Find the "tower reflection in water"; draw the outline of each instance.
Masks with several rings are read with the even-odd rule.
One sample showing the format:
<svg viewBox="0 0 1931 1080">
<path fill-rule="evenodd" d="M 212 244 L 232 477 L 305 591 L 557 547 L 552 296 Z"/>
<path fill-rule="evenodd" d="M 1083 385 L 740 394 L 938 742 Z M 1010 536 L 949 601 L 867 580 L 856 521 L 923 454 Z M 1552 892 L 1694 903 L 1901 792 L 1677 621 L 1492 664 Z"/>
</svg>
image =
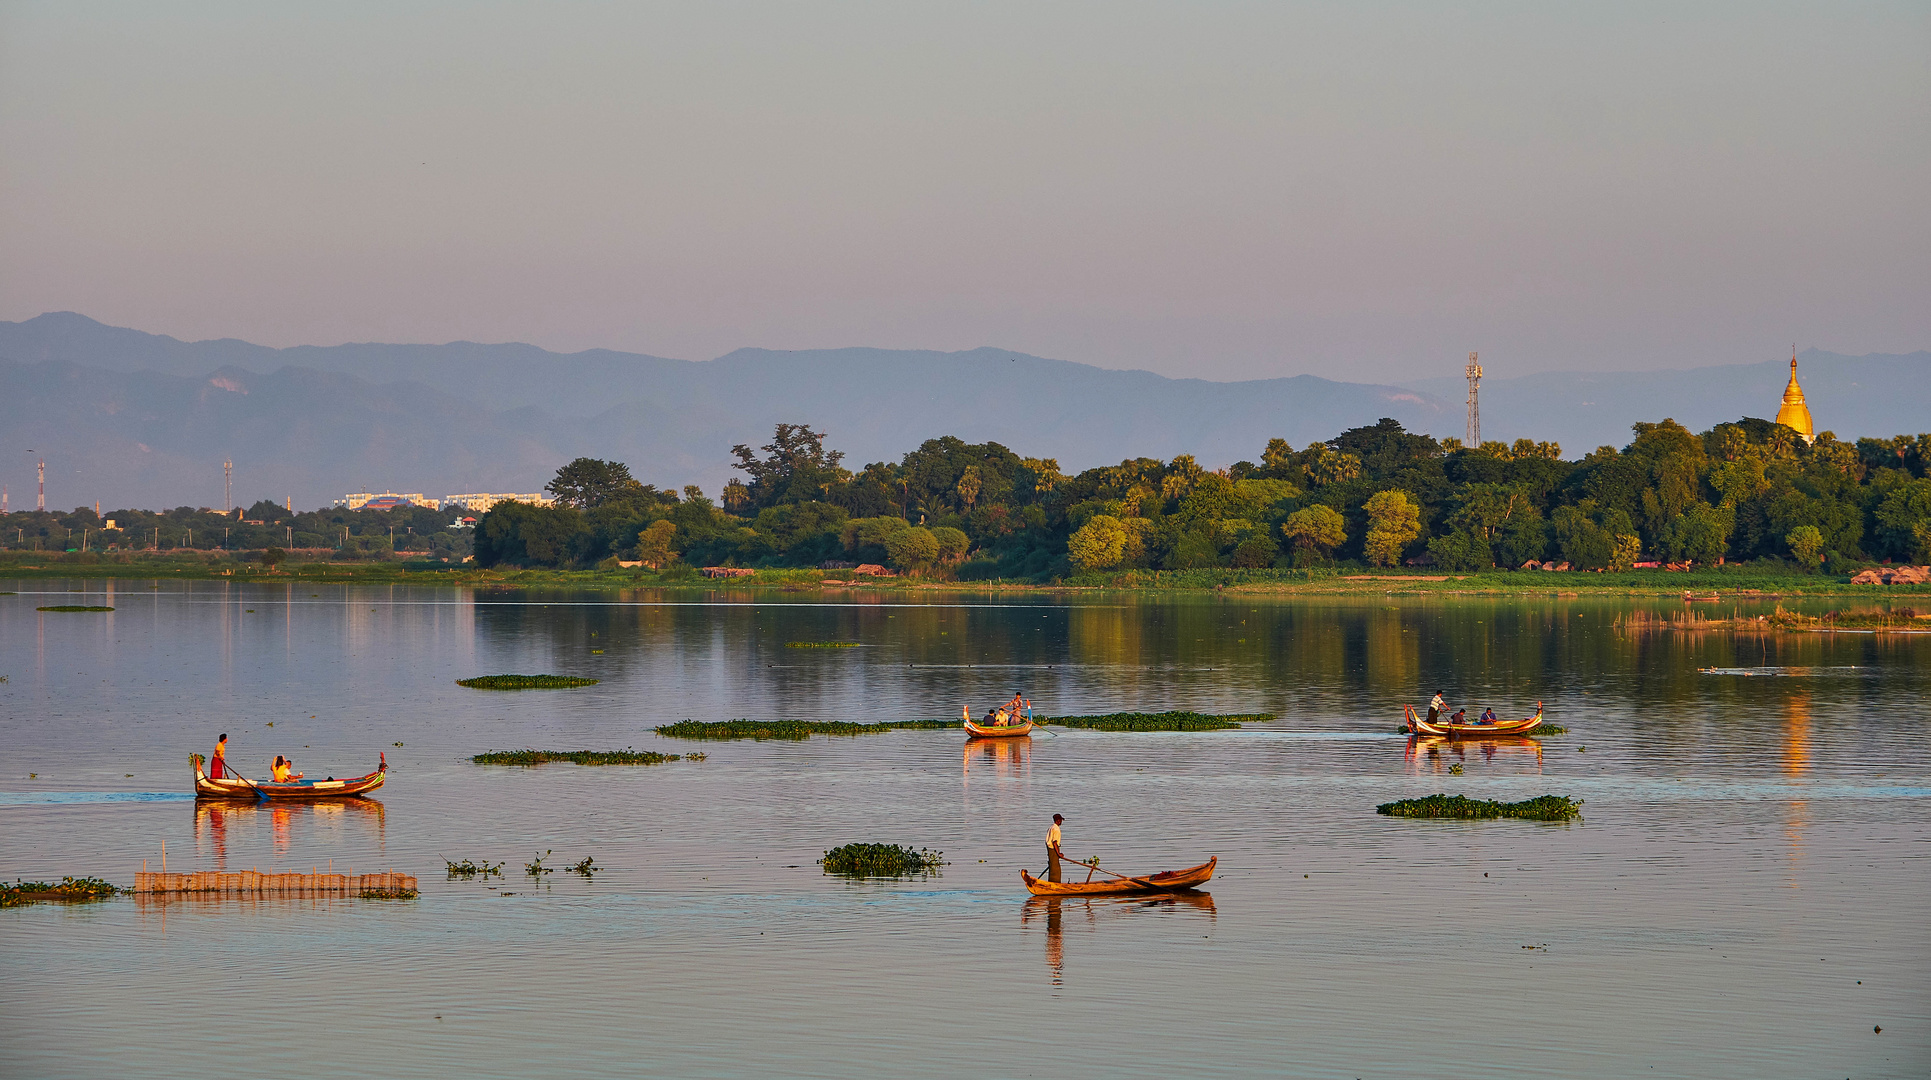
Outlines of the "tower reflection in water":
<svg viewBox="0 0 1931 1080">
<path fill-rule="evenodd" d="M 250 802 L 235 800 L 197 800 L 194 807 L 195 823 L 194 831 L 197 854 L 213 856 L 215 870 L 224 870 L 231 850 L 255 860 L 268 853 L 278 857 L 289 853 L 297 839 L 322 837 L 334 832 L 337 839 L 350 841 L 344 848 L 357 853 L 386 850 L 386 808 L 375 798 L 359 797 L 312 802 Z M 268 830 L 269 850 L 265 853 L 258 847 L 263 826 Z"/>
<path fill-rule="evenodd" d="M 1051 984 L 1056 988 L 1064 986 L 1065 968 L 1065 919 L 1069 914 L 1081 929 L 1092 932 L 1119 921 L 1137 916 L 1172 914 L 1204 916 L 1211 922 L 1217 914 L 1213 898 L 1209 892 L 1189 891 L 1173 893 L 1124 897 L 1092 897 L 1078 898 L 1033 896 L 1026 901 L 1021 913 L 1022 929 L 1043 917 L 1045 933 L 1045 959 Z"/>
<path fill-rule="evenodd" d="M 1807 779 L 1810 768 L 1810 694 L 1806 688 L 1793 693 L 1786 702 L 1781 763 L 1781 772 L 1794 785 L 1800 785 Z M 1801 866 L 1804 849 L 1804 831 L 1808 821 L 1807 799 L 1793 798 L 1789 805 L 1785 826 L 1785 834 L 1789 847 L 1790 887 L 1797 887 L 1796 875 Z"/>
</svg>

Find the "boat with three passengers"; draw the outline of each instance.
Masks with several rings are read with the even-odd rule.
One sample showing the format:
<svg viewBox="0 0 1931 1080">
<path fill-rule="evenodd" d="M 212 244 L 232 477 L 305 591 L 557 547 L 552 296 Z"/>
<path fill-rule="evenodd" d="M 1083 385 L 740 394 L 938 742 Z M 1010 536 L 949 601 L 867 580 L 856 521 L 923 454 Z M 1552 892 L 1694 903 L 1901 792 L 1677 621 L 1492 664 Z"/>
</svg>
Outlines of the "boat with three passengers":
<svg viewBox="0 0 1931 1080">
<path fill-rule="evenodd" d="M 1428 720 L 1418 715 L 1416 709 L 1410 705 L 1404 705 L 1407 729 L 1410 734 L 1458 737 L 1467 736 L 1493 737 L 1500 735 L 1527 735 L 1543 723 L 1543 704 L 1539 701 L 1534 715 L 1519 720 L 1471 721 L 1457 721 L 1447 715 Z"/>
</svg>

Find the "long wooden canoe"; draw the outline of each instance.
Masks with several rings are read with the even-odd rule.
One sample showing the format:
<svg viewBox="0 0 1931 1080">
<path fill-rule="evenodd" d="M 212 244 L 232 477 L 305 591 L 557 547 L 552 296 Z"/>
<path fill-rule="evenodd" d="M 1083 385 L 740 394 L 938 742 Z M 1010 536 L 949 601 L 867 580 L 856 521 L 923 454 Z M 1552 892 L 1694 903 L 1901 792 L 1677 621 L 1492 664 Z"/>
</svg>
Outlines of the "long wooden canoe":
<svg viewBox="0 0 1931 1080">
<path fill-rule="evenodd" d="M 1183 870 L 1167 871 L 1135 878 L 1113 878 L 1101 881 L 1055 883 L 1038 878 L 1026 871 L 1021 871 L 1022 880 L 1032 894 L 1042 896 L 1078 896 L 1143 894 L 1194 890 L 1212 878 L 1217 861 L 1217 855 L 1205 863 Z M 1072 868 L 1083 864 L 1062 861 L 1062 867 Z"/>
<path fill-rule="evenodd" d="M 1034 724 L 1030 719 L 1020 723 L 1001 726 L 982 726 L 966 718 L 962 724 L 969 738 L 1001 738 L 1027 735 L 1033 730 Z"/>
<path fill-rule="evenodd" d="M 271 799 L 316 800 L 360 795 L 381 787 L 386 779 L 386 751 L 379 755 L 379 769 L 363 776 L 343 779 L 306 780 L 286 782 L 254 781 L 239 777 L 212 779 L 205 773 L 201 754 L 192 754 L 190 758 L 195 777 L 195 791 L 197 798 L 227 798 L 257 800 Z"/>
<path fill-rule="evenodd" d="M 1514 735 L 1526 735 L 1542 724 L 1543 705 L 1539 701 L 1536 713 L 1525 719 L 1482 724 L 1471 722 L 1455 723 L 1443 717 L 1432 723 L 1422 718 L 1412 706 L 1404 706 L 1409 733 L 1419 735 L 1443 735 L 1452 737 Z"/>
</svg>

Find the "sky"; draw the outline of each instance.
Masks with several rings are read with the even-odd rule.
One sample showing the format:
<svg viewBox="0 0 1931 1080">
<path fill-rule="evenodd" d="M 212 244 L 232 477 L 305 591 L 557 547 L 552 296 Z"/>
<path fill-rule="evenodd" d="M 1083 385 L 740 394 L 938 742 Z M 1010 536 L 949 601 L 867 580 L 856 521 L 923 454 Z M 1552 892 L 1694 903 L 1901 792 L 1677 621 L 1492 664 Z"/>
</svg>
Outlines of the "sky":
<svg viewBox="0 0 1931 1080">
<path fill-rule="evenodd" d="M 1366 382 L 1455 375 L 1475 350 L 1492 377 L 1549 370 L 1641 369 L 1759 361 L 1811 346 L 1846 354 L 1931 348 L 1931 4 L 1911 3 L 1322 4 L 1234 3 L 364 3 L 0 3 L 0 319 L 64 310 L 183 339 L 237 337 L 269 345 L 475 340 L 706 359 L 740 347 L 1005 348 L 1108 367 L 1223 380 L 1307 374 Z"/>
</svg>

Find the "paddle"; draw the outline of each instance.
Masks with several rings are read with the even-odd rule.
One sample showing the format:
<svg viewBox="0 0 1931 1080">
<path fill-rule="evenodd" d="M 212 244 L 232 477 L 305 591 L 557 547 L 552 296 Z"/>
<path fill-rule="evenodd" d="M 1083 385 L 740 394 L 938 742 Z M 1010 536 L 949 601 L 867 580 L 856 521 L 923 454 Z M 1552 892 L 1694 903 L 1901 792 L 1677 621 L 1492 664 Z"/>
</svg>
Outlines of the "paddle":
<svg viewBox="0 0 1931 1080">
<path fill-rule="evenodd" d="M 1084 865 L 1092 869 L 1110 876 L 1138 884 L 1152 891 L 1178 891 L 1180 887 L 1176 886 L 1172 887 L 1158 885 L 1147 879 L 1116 873 L 1098 866 L 1097 862 L 1081 862 L 1062 855 L 1061 858 L 1076 865 Z"/>
</svg>

